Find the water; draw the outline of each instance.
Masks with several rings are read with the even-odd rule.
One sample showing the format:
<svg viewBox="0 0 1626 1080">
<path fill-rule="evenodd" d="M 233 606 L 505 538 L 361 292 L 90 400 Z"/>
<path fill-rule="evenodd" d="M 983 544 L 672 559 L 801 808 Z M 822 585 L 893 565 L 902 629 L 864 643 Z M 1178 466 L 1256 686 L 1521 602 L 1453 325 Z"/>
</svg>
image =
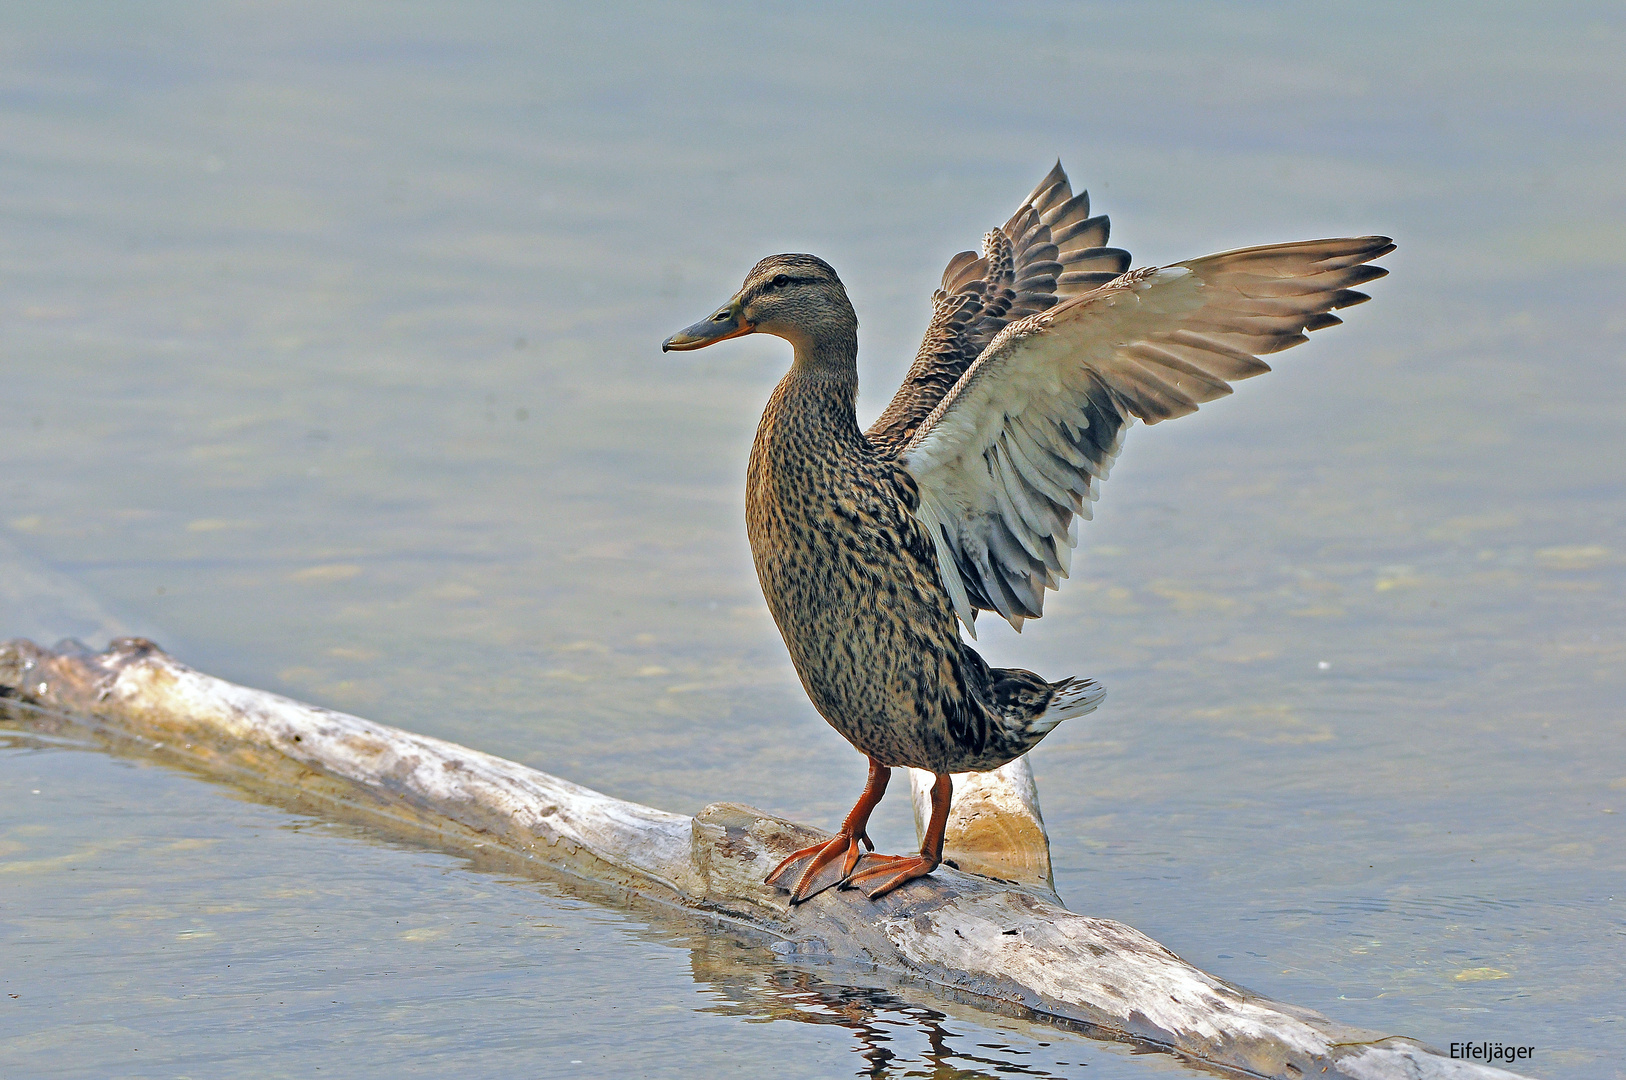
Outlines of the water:
<svg viewBox="0 0 1626 1080">
<path fill-rule="evenodd" d="M 1533 1043 L 1541 1077 L 1622 1076 L 1626 747 L 1623 725 L 1626 342 L 1622 19 L 1612 8 L 1378 7 L 1269 12 L 1243 6 L 772 10 L 466 8 L 162 5 L 0 14 L 0 408 L 0 637 L 144 631 L 199 669 L 508 756 L 618 795 L 685 812 L 724 798 L 833 826 L 861 787 L 864 764 L 807 705 L 758 595 L 741 527 L 744 453 L 786 350 L 763 338 L 662 359 L 657 342 L 726 297 L 761 254 L 811 249 L 838 267 L 862 319 L 862 417 L 878 413 L 913 351 L 941 265 L 1003 217 L 1059 154 L 1140 264 L 1273 240 L 1380 230 L 1400 240 L 1372 302 L 1198 416 L 1131 433 L 1067 585 L 1023 635 L 984 631 L 991 660 L 1105 681 L 1110 698 L 1094 719 L 1058 728 L 1034 757 L 1062 894 L 1076 910 L 1126 920 L 1219 976 L 1352 1023 L 1422 1039 Z M 250 803 L 193 779 L 17 734 L 0 753 L 1 1060 L 8 1075 L 444 1074 L 454 1061 L 501 1076 L 759 1074 L 780 1066 L 831 1076 L 915 1071 L 1141 1077 L 1176 1064 L 835 973 L 778 967 L 764 951 L 599 898 L 518 882 Z M 883 847 L 913 841 L 902 799 L 883 805 Z"/>
</svg>

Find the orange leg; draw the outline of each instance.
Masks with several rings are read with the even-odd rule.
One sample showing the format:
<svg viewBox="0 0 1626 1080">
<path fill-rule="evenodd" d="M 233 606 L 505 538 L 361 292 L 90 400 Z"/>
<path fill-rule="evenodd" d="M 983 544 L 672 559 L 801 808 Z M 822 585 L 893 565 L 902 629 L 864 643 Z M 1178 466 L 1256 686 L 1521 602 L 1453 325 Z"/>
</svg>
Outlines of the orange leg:
<svg viewBox="0 0 1626 1080">
<path fill-rule="evenodd" d="M 928 875 L 941 863 L 947 821 L 952 795 L 952 783 L 948 774 L 937 774 L 932 791 L 932 811 L 919 856 L 889 856 L 872 854 L 864 855 L 854 870 L 841 882 L 842 887 L 858 887 L 871 899 L 875 899 L 914 879 Z"/>
<path fill-rule="evenodd" d="M 884 795 L 892 770 L 870 757 L 868 779 L 863 792 L 836 835 L 827 842 L 797 851 L 784 860 L 765 879 L 765 883 L 786 888 L 791 894 L 791 903 L 799 903 L 830 887 L 840 883 L 852 872 L 861 855 L 860 841 L 872 850 L 874 846 L 867 836 L 867 824 L 872 812 Z"/>
</svg>

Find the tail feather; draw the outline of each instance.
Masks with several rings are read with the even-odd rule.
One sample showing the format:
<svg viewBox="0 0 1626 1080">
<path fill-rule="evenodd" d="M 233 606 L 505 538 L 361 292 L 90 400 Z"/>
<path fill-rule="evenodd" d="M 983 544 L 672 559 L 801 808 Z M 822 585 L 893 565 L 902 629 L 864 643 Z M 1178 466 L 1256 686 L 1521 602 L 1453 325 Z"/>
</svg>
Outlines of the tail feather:
<svg viewBox="0 0 1626 1080">
<path fill-rule="evenodd" d="M 995 768 L 1028 751 L 1062 721 L 1092 712 L 1105 697 L 1105 689 L 1093 679 L 1073 677 L 1051 682 L 1028 670 L 1013 668 L 991 668 L 971 646 L 961 642 L 961 652 L 966 665 L 969 687 L 977 703 L 964 711 L 964 736 L 958 734 L 951 724 L 950 736 L 958 743 L 963 755 L 951 771 L 984 771 Z"/>
<path fill-rule="evenodd" d="M 1105 688 L 1093 679 L 1083 678 L 1068 678 L 1051 685 L 1053 694 L 1045 709 L 1030 722 L 1029 730 L 1037 735 L 1045 734 L 1065 720 L 1088 714 L 1096 709 L 1107 693 Z"/>
</svg>

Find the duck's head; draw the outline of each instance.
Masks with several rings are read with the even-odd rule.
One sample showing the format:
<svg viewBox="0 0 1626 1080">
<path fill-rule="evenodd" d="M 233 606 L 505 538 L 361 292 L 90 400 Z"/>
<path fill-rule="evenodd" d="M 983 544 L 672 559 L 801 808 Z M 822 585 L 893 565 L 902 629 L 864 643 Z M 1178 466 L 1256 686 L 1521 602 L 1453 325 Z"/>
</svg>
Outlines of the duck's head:
<svg viewBox="0 0 1626 1080">
<path fill-rule="evenodd" d="M 834 270 L 823 260 L 808 254 L 779 254 L 761 260 L 748 275 L 741 288 L 730 301 L 708 317 L 669 337 L 662 345 L 663 351 L 690 351 L 749 333 L 767 333 L 790 341 L 799 355 L 819 352 L 824 345 L 856 343 L 857 318 L 843 286 Z"/>
</svg>

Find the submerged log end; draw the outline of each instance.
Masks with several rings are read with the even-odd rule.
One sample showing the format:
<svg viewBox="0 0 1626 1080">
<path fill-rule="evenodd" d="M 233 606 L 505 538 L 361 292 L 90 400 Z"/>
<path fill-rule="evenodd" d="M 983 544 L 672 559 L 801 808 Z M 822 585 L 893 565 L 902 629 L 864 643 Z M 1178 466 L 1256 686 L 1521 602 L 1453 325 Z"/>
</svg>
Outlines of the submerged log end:
<svg viewBox="0 0 1626 1080">
<path fill-rule="evenodd" d="M 153 655 L 168 658 L 159 646 L 144 637 L 115 638 L 105 651 L 97 653 L 77 640 L 65 639 L 50 649 L 23 638 L 0 642 L 0 697 L 14 697 L 55 708 L 87 710 L 102 699 L 119 671 L 132 662 Z"/>
</svg>

